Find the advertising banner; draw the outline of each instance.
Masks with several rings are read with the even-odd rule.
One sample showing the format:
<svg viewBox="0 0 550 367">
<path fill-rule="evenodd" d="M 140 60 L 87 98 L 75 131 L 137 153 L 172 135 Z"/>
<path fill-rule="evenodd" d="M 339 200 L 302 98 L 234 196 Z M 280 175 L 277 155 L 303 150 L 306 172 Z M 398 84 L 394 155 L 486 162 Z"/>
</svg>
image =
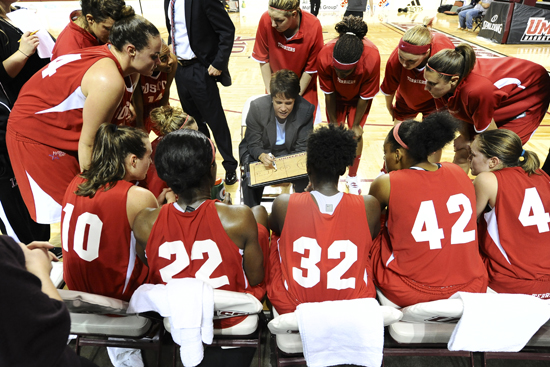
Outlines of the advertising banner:
<svg viewBox="0 0 550 367">
<path fill-rule="evenodd" d="M 539 44 L 550 43 L 550 11 L 545 9 L 519 4 L 515 4 L 509 35 L 506 43 L 511 44 Z M 495 4 L 493 3 L 491 7 Z"/>
<path fill-rule="evenodd" d="M 498 43 L 502 43 L 504 34 L 506 28 L 507 16 L 510 9 L 511 3 L 496 2 L 492 2 L 489 8 L 486 13 L 479 33 L 479 37 L 489 39 Z"/>
</svg>

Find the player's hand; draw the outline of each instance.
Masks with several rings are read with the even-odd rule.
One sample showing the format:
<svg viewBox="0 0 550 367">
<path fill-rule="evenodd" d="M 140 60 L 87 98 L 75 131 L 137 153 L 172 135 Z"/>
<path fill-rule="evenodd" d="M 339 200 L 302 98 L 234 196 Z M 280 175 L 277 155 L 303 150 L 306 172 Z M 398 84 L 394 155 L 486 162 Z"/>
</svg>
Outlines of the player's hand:
<svg viewBox="0 0 550 367">
<path fill-rule="evenodd" d="M 39 44 L 39 37 L 35 34 L 31 35 L 32 32 L 26 31 L 21 37 L 20 41 L 19 50 L 23 53 L 28 56 L 30 56 L 35 53 L 37 48 Z"/>
<path fill-rule="evenodd" d="M 177 201 L 177 195 L 173 192 L 171 188 L 164 188 L 157 198 L 157 203 L 158 201 L 159 206 L 161 206 L 166 203 L 169 204 Z"/>
<path fill-rule="evenodd" d="M 210 76 L 217 76 L 221 75 L 222 71 L 217 69 L 211 65 L 210 65 L 208 69 L 208 72 Z"/>
<path fill-rule="evenodd" d="M 232 205 L 232 203 L 231 194 L 228 192 L 226 192 L 225 199 L 224 197 L 223 203 L 228 205 Z"/>
<path fill-rule="evenodd" d="M 357 140 L 361 140 L 363 133 L 363 128 L 359 125 L 353 125 L 351 130 L 352 130 L 355 135 L 355 137 Z"/>
</svg>

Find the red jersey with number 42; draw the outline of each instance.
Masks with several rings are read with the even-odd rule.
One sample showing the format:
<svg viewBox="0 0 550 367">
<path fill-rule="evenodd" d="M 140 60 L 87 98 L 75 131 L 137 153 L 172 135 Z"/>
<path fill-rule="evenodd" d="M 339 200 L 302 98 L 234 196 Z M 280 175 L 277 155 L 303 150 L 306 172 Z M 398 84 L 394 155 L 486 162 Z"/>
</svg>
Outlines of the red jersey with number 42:
<svg viewBox="0 0 550 367">
<path fill-rule="evenodd" d="M 273 278 L 268 281 L 282 283 L 288 293 L 288 297 L 277 293 L 285 290 L 277 284 L 268 287 L 269 297 L 279 313 L 292 312 L 298 304 L 306 302 L 316 302 L 374 297 L 375 291 L 374 285 L 367 271 L 370 267 L 368 256 L 372 243 L 363 197 L 344 193 L 343 197 L 332 215 L 321 213 L 310 193 L 299 193 L 290 195 L 284 226 L 280 238 L 274 246 L 278 247 L 280 263 L 271 264 L 271 266 L 281 268 L 280 279 Z"/>
<path fill-rule="evenodd" d="M 440 287 L 464 284 L 475 278 L 484 276 L 485 272 L 478 248 L 476 217 L 476 200 L 474 188 L 470 179 L 460 167 L 451 163 L 443 163 L 437 171 L 427 171 L 419 169 L 406 169 L 390 172 L 390 195 L 387 225 L 390 238 L 390 245 L 381 247 L 381 258 L 386 267 L 398 274 L 426 286 L 436 286 Z"/>
<path fill-rule="evenodd" d="M 550 244 L 550 176 L 540 170 L 530 176 L 521 167 L 512 167 L 492 172 L 498 180 L 498 191 L 495 206 L 490 212 L 484 214 L 480 222 L 480 246 L 487 257 L 490 279 L 495 277 L 495 273 L 504 275 L 511 278 L 515 278 L 532 280 L 543 278 L 546 282 L 550 281 L 550 252 L 547 248 Z"/>
<path fill-rule="evenodd" d="M 135 240 L 127 216 L 126 208 L 128 190 L 134 185 L 130 182 L 120 181 L 112 188 L 106 191 L 98 190 L 93 198 L 80 196 L 74 194 L 80 184 L 84 182 L 83 178 L 77 176 L 69 185 L 63 200 L 61 235 L 63 250 L 64 279 L 69 289 L 88 292 L 129 301 L 134 291 L 144 282 L 147 275 L 147 267 L 136 257 L 135 246 Z"/>
</svg>

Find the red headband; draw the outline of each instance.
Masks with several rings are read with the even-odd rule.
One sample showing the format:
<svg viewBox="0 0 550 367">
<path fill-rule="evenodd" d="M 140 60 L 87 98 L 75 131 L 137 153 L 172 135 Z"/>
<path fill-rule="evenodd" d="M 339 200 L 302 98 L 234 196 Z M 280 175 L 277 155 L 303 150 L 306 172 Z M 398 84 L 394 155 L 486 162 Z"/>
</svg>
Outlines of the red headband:
<svg viewBox="0 0 550 367">
<path fill-rule="evenodd" d="M 393 130 L 393 135 L 396 141 L 404 148 L 408 150 L 409 150 L 409 148 L 403 141 L 399 136 L 398 133 L 399 127 L 400 127 L 402 123 L 397 123 L 399 124 L 396 124 Z"/>
<path fill-rule="evenodd" d="M 354 68 L 355 66 L 359 61 L 359 60 L 356 61 L 352 63 L 346 64 L 347 63 L 342 63 L 338 61 L 333 57 L 332 62 L 333 67 L 338 69 L 341 70 L 350 70 Z"/>
<path fill-rule="evenodd" d="M 291 12 L 296 10 L 298 9 L 280 9 L 272 6 L 268 6 L 270 9 L 284 12 Z"/>
<path fill-rule="evenodd" d="M 181 129 L 183 129 L 185 125 L 189 119 L 189 116 L 191 115 L 188 114 L 185 120 L 178 130 Z"/>
<path fill-rule="evenodd" d="M 431 46 L 431 44 L 421 46 L 417 45 L 413 45 L 401 39 L 398 46 L 399 50 L 409 53 L 417 55 L 423 54 L 429 50 Z"/>
<path fill-rule="evenodd" d="M 209 138 L 207 138 L 210 143 L 212 150 L 212 160 L 211 164 L 214 164 L 215 160 L 215 148 L 213 143 L 211 139 Z"/>
<path fill-rule="evenodd" d="M 438 71 L 433 68 L 428 64 L 426 66 L 431 70 L 442 75 L 449 76 L 456 76 L 459 74 L 449 74 Z"/>
</svg>

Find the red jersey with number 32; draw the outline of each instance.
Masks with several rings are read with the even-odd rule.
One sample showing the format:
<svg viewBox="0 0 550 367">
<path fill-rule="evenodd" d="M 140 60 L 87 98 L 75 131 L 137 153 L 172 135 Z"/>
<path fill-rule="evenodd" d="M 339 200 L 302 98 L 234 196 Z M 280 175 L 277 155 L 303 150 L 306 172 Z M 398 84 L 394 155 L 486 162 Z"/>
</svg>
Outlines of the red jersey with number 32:
<svg viewBox="0 0 550 367">
<path fill-rule="evenodd" d="M 287 307 L 295 308 L 300 303 L 375 297 L 375 287 L 366 269 L 370 269 L 368 256 L 372 243 L 363 197 L 344 193 L 343 197 L 332 215 L 321 213 L 310 193 L 300 193 L 290 195 L 284 226 L 280 238 L 274 246 L 278 246 L 280 264 L 271 264 L 281 268 L 281 279 L 270 279 L 270 282 L 283 282 L 288 294 L 288 299 L 295 303 L 291 306 L 273 304 L 280 313 L 290 312 Z"/>
<path fill-rule="evenodd" d="M 63 200 L 61 235 L 63 250 L 64 279 L 69 289 L 94 293 L 128 301 L 137 287 L 144 283 L 147 273 L 147 267 L 136 257 L 135 246 L 135 240 L 128 220 L 126 208 L 128 190 L 134 185 L 130 182 L 120 181 L 112 188 L 106 191 L 98 190 L 93 198 L 81 196 L 74 194 L 80 184 L 84 182 L 83 178 L 77 176 L 69 185 Z"/>
<path fill-rule="evenodd" d="M 382 246 L 381 251 L 381 258 L 386 267 L 399 274 L 427 286 L 447 286 L 465 284 L 478 277 L 482 277 L 485 272 L 478 249 L 476 218 L 476 200 L 474 188 L 470 179 L 460 167 L 451 163 L 443 163 L 437 171 L 427 171 L 420 169 L 406 169 L 390 172 L 390 198 L 388 206 L 388 215 L 387 226 L 390 238 L 390 247 Z"/>
<path fill-rule="evenodd" d="M 512 167 L 492 172 L 498 180 L 498 191 L 495 206 L 490 212 L 484 214 L 480 222 L 480 246 L 489 259 L 488 271 L 491 278 L 497 273 L 513 278 L 528 279 L 536 279 L 543 278 L 548 282 L 550 274 L 550 252 L 547 248 L 550 244 L 550 177 L 544 172 L 540 170 L 530 176 L 521 167 Z"/>
</svg>

